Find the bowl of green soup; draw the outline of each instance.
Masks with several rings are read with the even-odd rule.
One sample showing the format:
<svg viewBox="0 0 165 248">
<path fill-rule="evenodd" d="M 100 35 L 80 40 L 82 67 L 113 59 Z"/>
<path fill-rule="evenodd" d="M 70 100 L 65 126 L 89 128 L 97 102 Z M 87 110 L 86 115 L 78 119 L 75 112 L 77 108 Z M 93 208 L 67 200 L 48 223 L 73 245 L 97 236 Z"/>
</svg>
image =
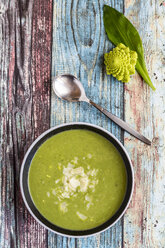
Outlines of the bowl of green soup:
<svg viewBox="0 0 165 248">
<path fill-rule="evenodd" d="M 101 127 L 92 124 L 76 122 L 78 123 L 70 123 L 57 126 L 46 131 L 35 140 L 27 152 L 23 161 L 20 174 L 20 185 L 22 196 L 26 206 L 33 217 L 42 225 L 49 230 L 62 235 L 76 237 L 80 237 L 92 235 L 103 231 L 115 224 L 119 220 L 126 210 L 131 199 L 133 188 L 133 168 L 128 154 L 122 144 L 110 133 Z"/>
</svg>

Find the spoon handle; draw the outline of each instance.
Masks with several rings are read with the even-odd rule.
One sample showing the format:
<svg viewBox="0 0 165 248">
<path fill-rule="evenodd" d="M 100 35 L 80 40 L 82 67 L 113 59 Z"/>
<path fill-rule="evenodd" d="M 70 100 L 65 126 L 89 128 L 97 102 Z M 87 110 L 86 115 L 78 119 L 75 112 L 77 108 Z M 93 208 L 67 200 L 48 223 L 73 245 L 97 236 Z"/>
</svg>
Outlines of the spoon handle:
<svg viewBox="0 0 165 248">
<path fill-rule="evenodd" d="M 106 116 L 116 123 L 117 124 L 123 129 L 127 131 L 129 133 L 135 137 L 148 145 L 151 145 L 151 141 L 146 138 L 138 132 L 132 128 L 132 127 L 122 120 L 106 110 L 97 104 L 90 100 L 89 99 L 90 104 L 91 104 Z"/>
</svg>

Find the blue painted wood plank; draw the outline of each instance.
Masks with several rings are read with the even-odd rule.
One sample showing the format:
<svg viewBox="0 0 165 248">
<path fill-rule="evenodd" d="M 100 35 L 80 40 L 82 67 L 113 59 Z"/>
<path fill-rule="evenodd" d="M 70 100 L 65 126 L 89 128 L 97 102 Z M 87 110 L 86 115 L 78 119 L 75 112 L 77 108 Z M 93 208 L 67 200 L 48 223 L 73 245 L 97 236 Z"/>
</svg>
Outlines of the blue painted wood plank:
<svg viewBox="0 0 165 248">
<path fill-rule="evenodd" d="M 78 77 L 81 81 L 89 98 L 108 109 L 121 118 L 123 117 L 123 84 L 106 75 L 103 60 L 103 54 L 109 51 L 112 47 L 105 34 L 103 22 L 103 5 L 108 4 L 116 8 L 120 11 L 123 11 L 123 1 L 90 1 L 76 0 L 72 1 L 59 0 L 54 1 L 53 22 L 53 35 L 52 58 L 52 79 L 59 74 L 70 73 Z M 83 121 L 93 123 L 103 127 L 110 131 L 119 139 L 123 141 L 121 129 L 114 124 L 104 116 L 91 106 L 84 103 L 70 103 L 62 101 L 56 97 L 52 90 L 51 105 L 51 126 L 66 122 L 79 121 Z M 83 238 L 75 240 L 74 238 L 70 239 L 69 247 L 122 247 L 122 219 L 116 225 L 102 234 L 87 238 Z M 48 237 L 49 247 L 68 247 L 68 239 L 56 235 L 49 232 Z"/>
</svg>

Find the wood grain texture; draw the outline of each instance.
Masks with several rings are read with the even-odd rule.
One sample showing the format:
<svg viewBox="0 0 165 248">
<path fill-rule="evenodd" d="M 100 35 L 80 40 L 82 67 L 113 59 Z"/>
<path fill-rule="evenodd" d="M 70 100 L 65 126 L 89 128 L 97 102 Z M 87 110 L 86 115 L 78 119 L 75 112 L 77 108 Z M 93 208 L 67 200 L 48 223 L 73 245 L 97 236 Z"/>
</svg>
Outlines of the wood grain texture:
<svg viewBox="0 0 165 248">
<path fill-rule="evenodd" d="M 38 0 L 20 1 L 15 0 L 11 1 L 5 0 L 0 3 L 0 57 L 1 61 L 0 68 L 0 94 L 1 108 L 0 112 L 1 120 L 1 130 L 0 134 L 1 144 L 1 150 L 0 185 L 1 189 L 0 200 L 1 204 L 0 227 L 0 247 L 5 248 L 22 247 L 47 247 L 47 233 L 31 216 L 26 209 L 23 203 L 19 188 L 19 173 L 22 160 L 27 149 L 36 137 L 45 130 L 49 128 L 50 106 L 50 72 L 51 50 L 51 35 L 52 1 L 43 1 Z"/>
<path fill-rule="evenodd" d="M 68 73 L 74 74 L 76 76 L 81 80 L 88 96 L 94 101 L 110 110 L 119 117 L 123 118 L 123 84 L 118 82 L 112 78 L 106 76 L 105 69 L 103 62 L 103 54 L 109 51 L 112 47 L 105 34 L 103 23 L 103 5 L 106 4 L 113 6 L 120 11 L 123 11 L 123 1 L 93 1 L 73 0 L 71 1 L 59 0 L 54 1 L 53 18 L 53 35 L 52 58 L 52 79 L 59 74 Z M 51 105 L 51 126 L 66 122 L 81 121 L 93 123 L 101 126 L 112 132 L 118 139 L 123 140 L 121 129 L 114 124 L 91 106 L 84 103 L 70 103 L 62 101 L 56 97 L 52 90 Z M 48 241 L 49 247 L 93 247 L 122 247 L 122 220 L 120 220 L 114 227 L 103 233 L 90 238 L 74 239 L 67 239 L 49 232 L 48 237 Z"/>
<path fill-rule="evenodd" d="M 165 155 L 165 35 L 165 2 L 161 0 L 96 0 L 92 1 L 86 0 L 0 0 L 0 101 L 1 105 L 0 112 L 0 186 L 1 190 L 0 199 L 0 248 L 44 248 L 48 247 L 53 248 L 142 248 L 165 248 L 165 171 L 164 167 Z M 19 189 L 19 172 L 22 160 L 27 149 L 36 137 L 50 126 L 73 121 L 83 121 L 93 123 L 103 127 L 112 132 L 117 138 L 123 142 L 131 157 L 135 171 L 135 187 L 132 201 L 124 217 L 110 229 L 105 232 L 89 238 L 76 239 L 72 238 L 65 238 L 47 231 L 34 221 L 24 206 Z M 139 31 L 142 38 L 145 50 L 145 57 L 150 75 L 157 89 L 154 93 L 141 79 L 137 73 L 133 77 L 130 83 L 125 86 L 110 76 L 106 76 L 103 60 L 103 54 L 109 51 L 112 47 L 105 34 L 102 17 L 104 3 L 109 5 L 124 13 L 132 22 Z M 148 147 L 128 134 L 122 132 L 120 128 L 114 124 L 90 105 L 64 102 L 58 99 L 51 89 L 51 103 L 50 99 L 50 81 L 57 75 L 68 72 L 77 76 L 82 82 L 89 98 L 106 108 L 121 118 L 125 116 L 125 120 L 146 136 L 152 140 L 152 146 Z M 52 25 L 53 29 L 52 46 L 51 48 L 51 35 Z M 52 54 L 52 68 L 51 65 L 51 52 Z"/>
<path fill-rule="evenodd" d="M 125 14 L 133 23 L 139 31 L 142 38 L 145 52 L 145 57 L 150 76 L 156 87 L 156 92 L 153 92 L 147 85 L 143 83 L 139 75 L 135 74 L 130 84 L 127 84 L 125 88 L 125 119 L 139 131 L 151 139 L 153 143 L 151 147 L 145 145 L 127 134 L 125 134 L 125 145 L 131 157 L 135 172 L 135 187 L 132 202 L 124 218 L 124 247 L 129 248 L 161 248 L 165 247 L 165 169 L 164 165 L 165 159 L 165 32 L 165 3 L 162 1 L 151 1 L 147 0 L 137 1 L 130 1 L 126 0 L 125 5 Z"/>
</svg>

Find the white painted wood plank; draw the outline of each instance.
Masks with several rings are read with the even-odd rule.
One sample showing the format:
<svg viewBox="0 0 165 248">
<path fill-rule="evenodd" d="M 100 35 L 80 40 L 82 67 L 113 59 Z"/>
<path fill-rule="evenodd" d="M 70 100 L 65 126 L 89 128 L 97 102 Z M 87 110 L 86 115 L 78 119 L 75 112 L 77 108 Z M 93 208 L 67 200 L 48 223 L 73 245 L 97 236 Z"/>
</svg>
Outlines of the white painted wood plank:
<svg viewBox="0 0 165 248">
<path fill-rule="evenodd" d="M 148 248 L 160 248 L 165 247 L 165 168 L 164 164 L 165 160 L 165 31 L 165 4 L 161 1 L 151 1 L 147 0 L 137 1 L 130 1 L 126 0 L 125 9 L 125 14 L 132 22 L 139 31 L 144 45 L 146 63 L 152 80 L 156 87 L 155 93 L 143 82 L 138 74 L 134 76 L 130 83 L 125 86 L 125 120 L 134 126 L 140 132 L 152 140 L 152 147 L 147 146 L 133 138 L 133 137 L 125 133 L 125 145 L 131 157 L 135 171 L 135 188 L 132 201 L 130 207 L 125 216 L 124 221 L 124 247 L 129 248 L 137 248 L 141 247 Z"/>
</svg>

